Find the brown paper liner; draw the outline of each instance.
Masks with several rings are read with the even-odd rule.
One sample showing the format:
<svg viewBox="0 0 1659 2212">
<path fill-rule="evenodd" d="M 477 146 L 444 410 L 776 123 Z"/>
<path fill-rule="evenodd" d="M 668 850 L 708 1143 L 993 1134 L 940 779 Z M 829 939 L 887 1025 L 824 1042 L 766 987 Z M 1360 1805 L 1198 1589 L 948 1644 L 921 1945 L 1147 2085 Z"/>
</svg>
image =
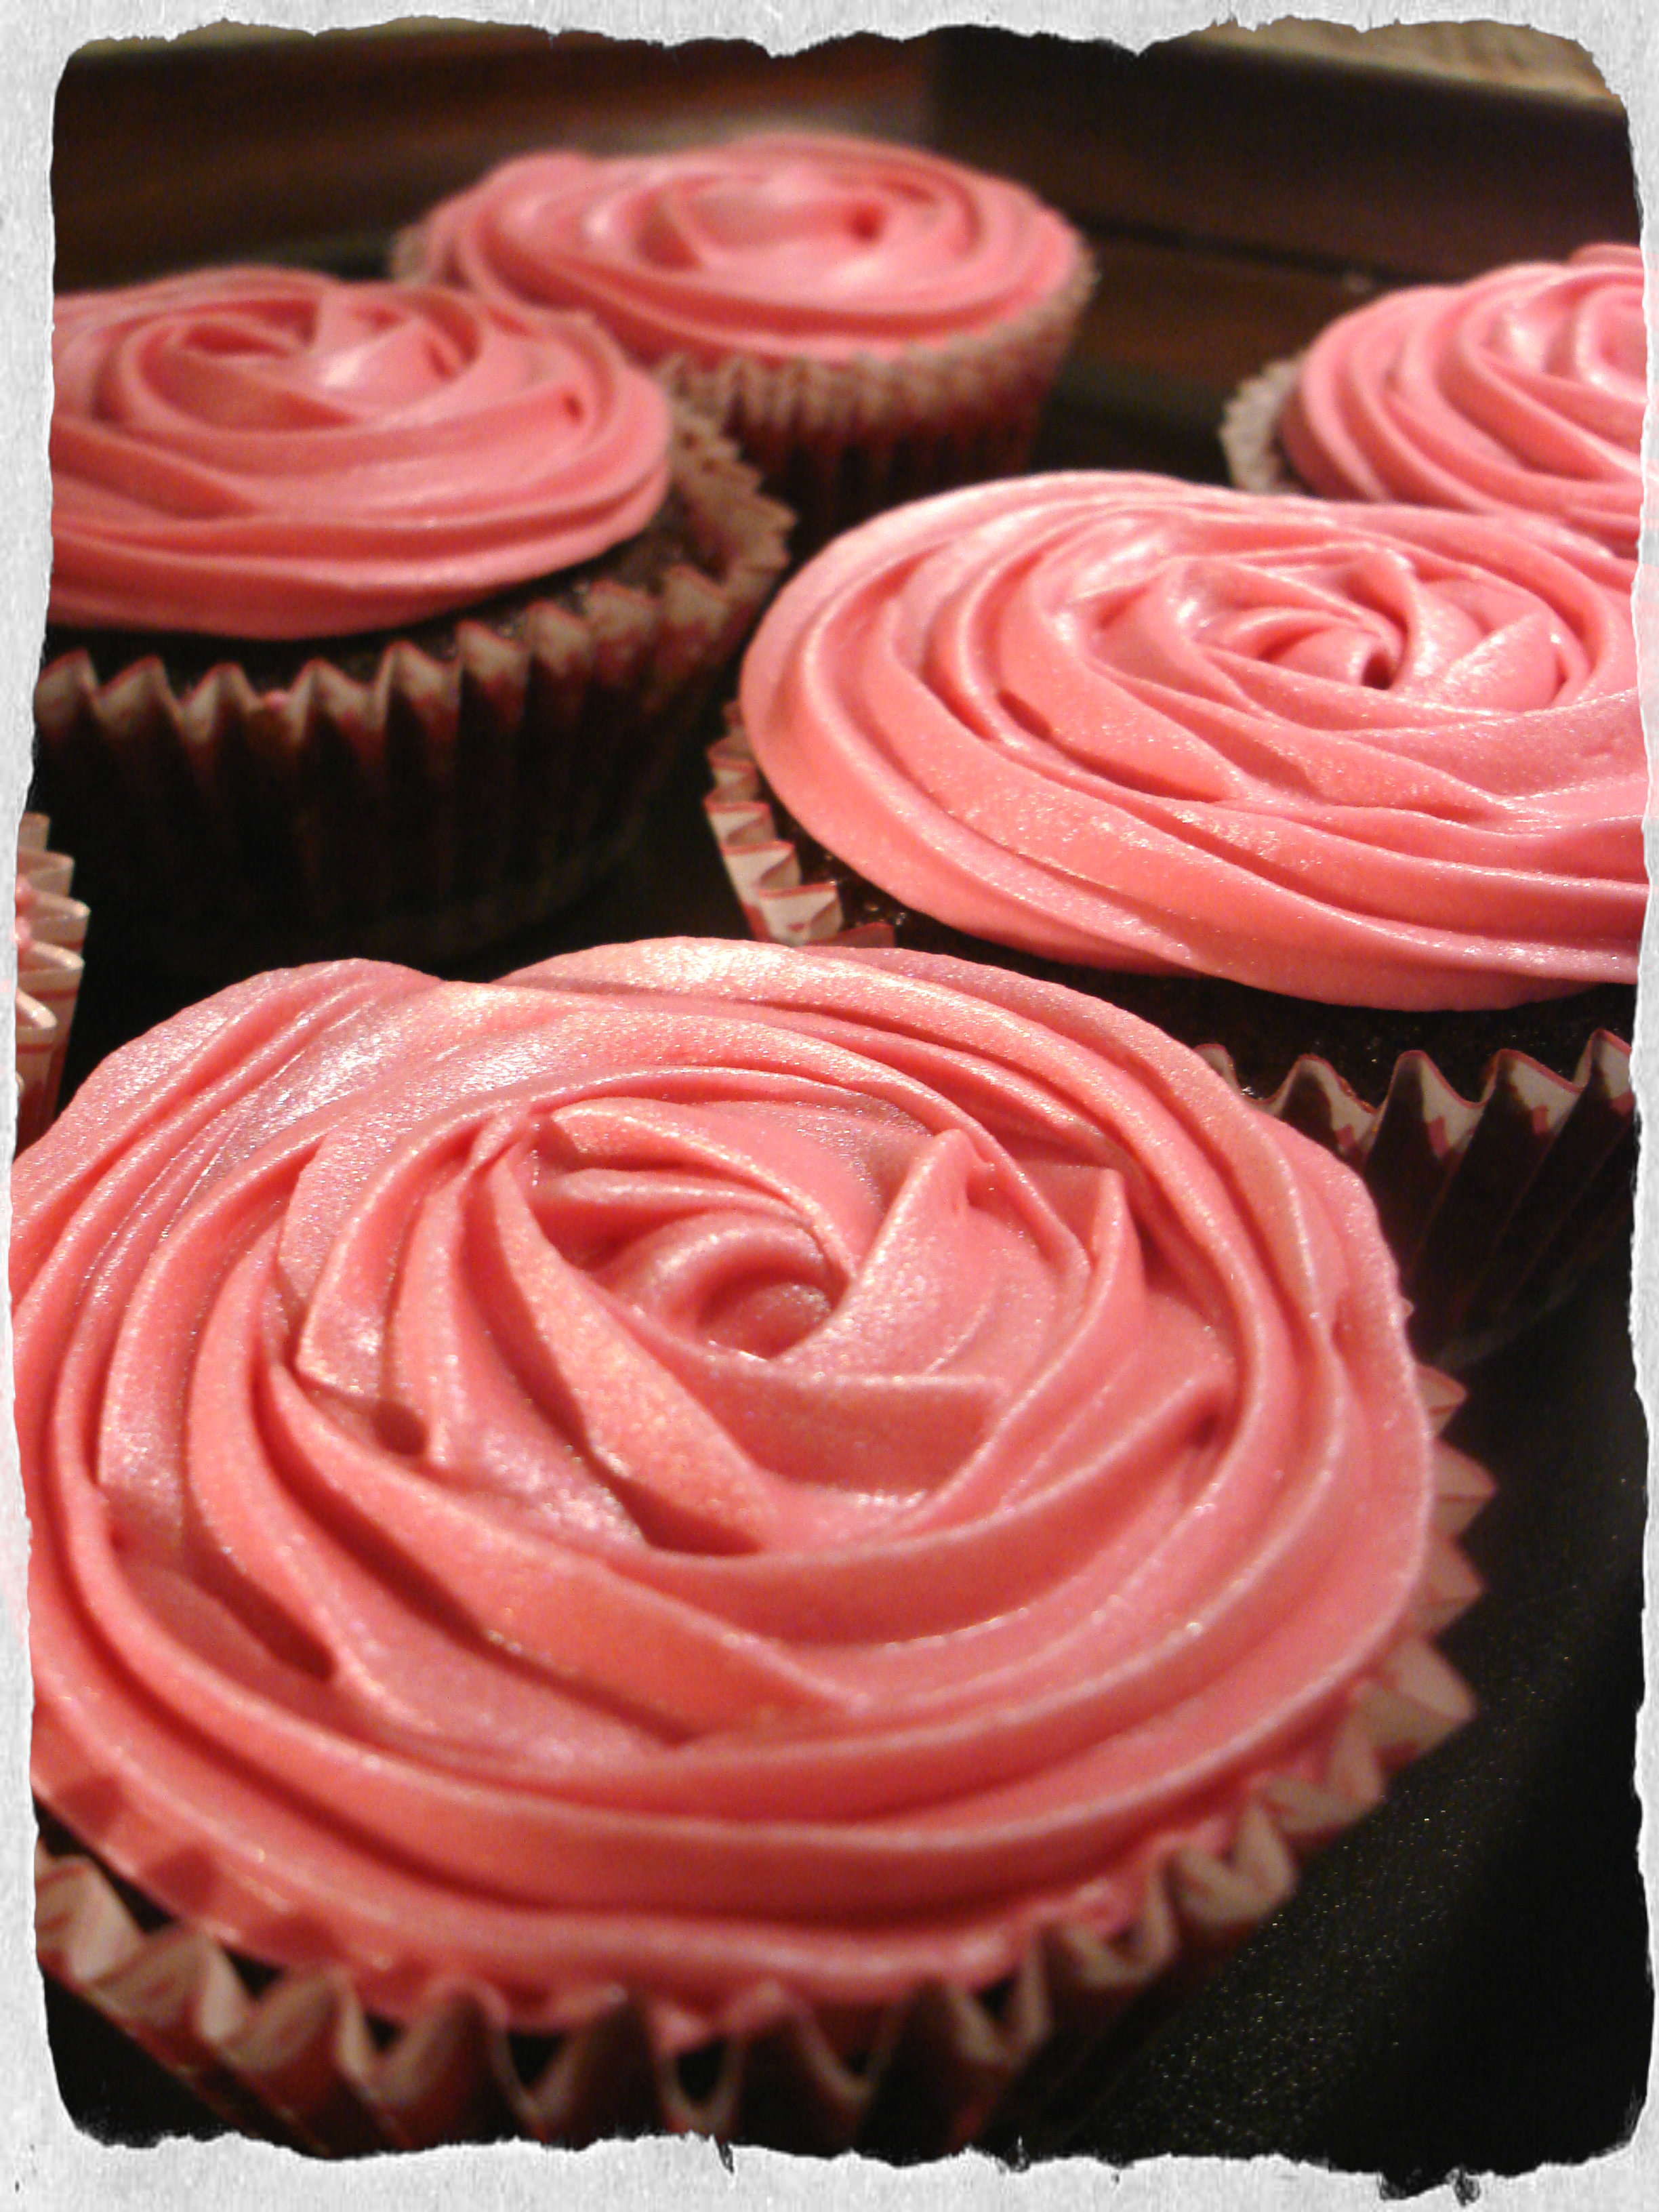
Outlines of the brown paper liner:
<svg viewBox="0 0 1659 2212">
<path fill-rule="evenodd" d="M 1272 362 L 1237 389 L 1227 401 L 1218 434 L 1233 484 L 1243 490 L 1263 494 L 1306 493 L 1307 488 L 1296 477 L 1278 441 L 1277 429 L 1281 411 L 1300 374 L 1302 356 Z"/>
<path fill-rule="evenodd" d="M 359 675 L 320 653 L 282 688 L 258 690 L 234 662 L 178 687 L 153 653 L 100 683 L 84 649 L 48 665 L 36 686 L 37 788 L 134 957 L 198 982 L 349 951 L 439 965 L 510 934 L 569 902 L 614 861 L 638 829 L 650 796 L 783 568 L 789 520 L 720 436 L 682 410 L 671 459 L 689 552 L 648 587 L 602 573 L 578 591 L 518 598 L 489 619 L 459 617 L 434 651 L 398 639 Z"/>
<path fill-rule="evenodd" d="M 84 968 L 82 951 L 88 917 L 88 906 L 68 895 L 75 866 L 69 856 L 47 850 L 49 823 L 43 814 L 25 814 L 20 823 L 16 860 L 17 877 L 32 884 L 34 896 L 30 918 L 32 944 L 19 953 L 15 1002 L 15 1061 L 17 1116 L 15 1145 L 19 1152 L 42 1133 L 55 1113 L 69 1037 Z"/>
<path fill-rule="evenodd" d="M 1494 1055 L 1479 1101 L 1462 1099 L 1422 1051 L 1403 1053 L 1380 1107 L 1367 1108 L 1323 1060 L 1300 1060 L 1267 1108 L 1356 1166 L 1371 1191 L 1412 1310 L 1413 1342 L 1461 1366 L 1551 1307 L 1630 1224 L 1636 1159 L 1634 1100 L 1628 1044 L 1602 1030 L 1591 1038 L 1571 1081 L 1515 1048 Z M 1206 1054 L 1231 1077 L 1231 1064 L 1218 1046 Z"/>
<path fill-rule="evenodd" d="M 882 359 L 866 356 L 840 364 L 801 359 L 776 365 L 740 355 L 710 366 L 676 355 L 654 370 L 671 390 L 725 429 L 762 470 L 765 483 L 799 517 L 790 551 L 797 562 L 844 530 L 887 507 L 951 488 L 1018 472 L 1029 453 L 1042 410 L 1094 285 L 1094 270 L 1079 242 L 1076 268 L 1058 290 L 996 329 Z"/>
<path fill-rule="evenodd" d="M 1462 1364 L 1553 1304 L 1631 1223 L 1636 1157 L 1635 1104 L 1628 1042 L 1603 1030 L 1591 1036 L 1571 1079 L 1511 1047 L 1492 1056 L 1477 1100 L 1462 1097 L 1423 1051 L 1401 1053 L 1377 1104 L 1367 1104 L 1324 1060 L 1300 1057 L 1274 1094 L 1260 1103 L 1358 1168 L 1371 1189 L 1413 1311 L 1410 1332 L 1419 1356 Z M 893 928 L 879 921 L 848 927 L 841 883 L 802 864 L 800 851 L 780 822 L 737 717 L 708 755 L 714 787 L 704 804 L 732 888 L 757 939 L 787 945 L 892 943 Z M 1236 1085 L 1238 1079 L 1224 1045 L 1200 1048 Z M 1078 988 L 1089 989 L 1089 971 L 1077 970 Z"/>
<path fill-rule="evenodd" d="M 1028 2124 L 1066 2079 L 1148 1998 L 1164 2004 L 1211 1970 L 1291 1896 L 1302 1862 L 1377 1803 L 1393 1771 L 1441 1741 L 1473 1712 L 1470 1692 L 1430 1641 L 1465 1610 L 1481 1588 L 1455 1540 L 1492 1489 L 1488 1476 L 1437 1436 L 1463 1394 L 1449 1378 L 1423 1369 L 1419 1381 L 1435 1431 L 1436 1507 L 1424 1571 L 1408 1615 L 1373 1672 L 1356 1687 L 1318 1771 L 1270 1772 L 1257 1780 L 1219 1849 L 1179 1848 L 1152 1869 L 1133 1923 L 1109 1938 L 1067 1924 L 1034 1936 L 1012 1973 L 988 1990 L 932 1984 L 856 2021 L 789 2003 L 774 1990 L 751 1991 L 746 2008 L 758 2025 L 687 2051 L 665 2047 L 641 1998 L 619 1989 L 562 2036 L 514 2034 L 499 1993 L 462 1984 L 434 1990 L 405 2023 L 372 2022 L 337 1966 L 277 1974 L 232 1956 L 202 1928 L 167 1921 L 69 1839 L 36 1842 L 36 1951 L 41 1967 L 182 2081 L 233 2127 L 327 2156 L 515 2136 L 573 2145 L 641 2132 L 691 2132 L 804 2152 L 866 2151 L 908 2158 L 948 2154 L 989 2129 Z"/>
</svg>

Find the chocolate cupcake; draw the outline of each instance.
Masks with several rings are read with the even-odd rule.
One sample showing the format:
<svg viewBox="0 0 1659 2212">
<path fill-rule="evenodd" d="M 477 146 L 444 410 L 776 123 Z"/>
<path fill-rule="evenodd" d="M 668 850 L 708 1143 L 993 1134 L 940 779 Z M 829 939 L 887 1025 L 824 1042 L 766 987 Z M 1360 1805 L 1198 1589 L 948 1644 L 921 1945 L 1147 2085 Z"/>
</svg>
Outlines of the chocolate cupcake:
<svg viewBox="0 0 1659 2212">
<path fill-rule="evenodd" d="M 1450 1540 L 1486 1486 L 1433 1435 L 1452 1398 L 1415 1368 L 1376 1215 L 1358 1180 L 1149 1025 L 1066 990 L 959 962 L 680 940 L 578 954 L 480 988 L 356 962 L 257 979 L 188 1012 L 101 1066 L 14 1177 L 16 1419 L 30 1526 L 34 1787 L 52 1823 L 39 1868 L 45 1961 L 245 2124 L 331 2151 L 514 2129 L 572 2136 L 667 2124 L 806 2147 L 951 2148 L 1065 2063 L 1138 1991 L 1178 1982 L 1257 1923 L 1294 1885 L 1297 1859 L 1373 1803 L 1389 1772 L 1466 1715 L 1468 1697 L 1428 1641 L 1474 1592 Z"/>
<path fill-rule="evenodd" d="M 1538 520 L 1573 531 L 1598 573 L 1628 592 L 1635 574 L 1642 494 L 1640 447 L 1647 388 L 1642 252 L 1632 245 L 1583 246 L 1566 262 L 1508 264 L 1463 284 L 1419 287 L 1391 293 L 1336 320 L 1299 357 L 1268 367 L 1230 402 L 1221 435 L 1234 481 L 1249 490 L 1303 490 L 1334 499 L 1411 504 Z"/>
<path fill-rule="evenodd" d="M 1495 1054 L 1520 1051 L 1569 1079 L 1601 1030 L 1628 1034 L 1646 889 L 1640 828 L 1646 780 L 1628 611 L 1575 560 L 1571 544 L 1491 519 L 1262 498 L 1147 477 L 1076 473 L 968 490 L 899 511 L 841 539 L 786 588 L 745 658 L 738 722 L 720 752 L 713 823 L 757 933 L 822 940 L 845 932 L 1018 966 L 1120 1000 L 1196 1044 L 1224 1047 L 1251 1091 L 1271 1097 L 1306 1055 L 1318 1057 L 1371 1109 L 1388 1095 L 1402 1054 L 1424 1052 L 1453 1088 L 1478 1096 Z"/>
<path fill-rule="evenodd" d="M 909 147 L 825 135 L 775 133 L 665 154 L 597 158 L 561 150 L 514 159 L 435 210 L 398 242 L 396 270 L 462 284 L 494 301 L 591 311 L 635 356 L 736 438 L 799 519 L 793 550 L 798 558 L 878 509 L 940 489 L 1017 470 L 1092 282 L 1087 255 L 1071 228 L 1022 187 Z"/>
<path fill-rule="evenodd" d="M 781 568 L 787 520 L 706 425 L 678 414 L 586 318 L 532 318 L 435 288 L 352 284 L 303 271 L 231 269 L 58 300 L 54 335 L 54 562 L 45 665 L 35 694 L 38 799 L 76 853 L 88 890 L 142 957 L 181 975 L 220 975 L 350 949 L 457 957 L 574 896 L 624 846 L 658 778 Z"/>
</svg>

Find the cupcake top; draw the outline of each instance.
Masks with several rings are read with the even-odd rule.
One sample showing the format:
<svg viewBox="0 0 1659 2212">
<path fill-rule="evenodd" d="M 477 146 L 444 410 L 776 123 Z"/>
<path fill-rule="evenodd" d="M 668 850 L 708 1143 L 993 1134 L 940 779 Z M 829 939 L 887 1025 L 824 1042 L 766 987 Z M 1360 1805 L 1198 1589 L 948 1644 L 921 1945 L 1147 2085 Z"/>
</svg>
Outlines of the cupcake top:
<svg viewBox="0 0 1659 2212">
<path fill-rule="evenodd" d="M 53 337 L 53 556 L 49 618 L 56 624 L 277 639 L 322 637 L 389 627 L 450 611 L 590 559 L 635 534 L 659 507 L 668 487 L 670 421 L 663 395 L 584 317 L 536 318 L 438 288 L 347 283 L 306 271 L 248 268 L 205 270 L 120 289 L 59 296 Z"/>
<path fill-rule="evenodd" d="M 740 707 L 750 744 L 773 791 L 808 833 L 884 891 L 957 928 L 1042 956 L 1110 969 L 1192 970 L 1310 1000 L 1402 1009 L 1506 1005 L 1600 981 L 1634 981 L 1645 896 L 1640 823 L 1647 784 L 1628 605 L 1584 573 L 1565 534 L 1448 514 L 1255 496 L 1143 476 L 1078 472 L 988 484 L 896 510 L 840 538 L 789 583 L 758 629 L 743 666 Z"/>
<path fill-rule="evenodd" d="M 821 134 L 776 133 L 666 155 L 600 158 L 556 151 L 513 160 L 432 212 L 404 242 L 401 261 L 415 274 L 463 284 L 492 300 L 589 309 L 632 351 L 650 362 L 677 354 L 706 364 L 737 352 L 772 364 L 801 357 L 831 363 L 893 355 L 994 330 L 1049 298 L 1077 276 L 1082 248 L 1068 225 L 1022 187 L 911 148 Z"/>
<path fill-rule="evenodd" d="M 443 1976 L 481 1977 L 522 2024 L 566 2025 L 617 1984 L 643 1992 L 670 2043 L 805 2002 L 878 2002 L 936 1976 L 978 1987 L 1007 1972 L 1036 1930 L 1069 1918 L 1111 1935 L 1134 1917 L 1148 1871 L 1184 1842 L 1223 1851 L 1264 1771 L 1318 1778 L 1357 1687 L 1397 1644 L 1428 1556 L 1433 1457 L 1390 1262 L 1360 1181 L 1148 1025 L 1058 988 L 956 962 L 677 940 L 580 953 L 482 987 L 356 962 L 258 977 L 183 1015 L 106 1061 L 13 1176 L 15 1409 L 30 1516 L 35 1787 L 94 1850 L 167 1907 L 275 1961 L 343 1959 L 370 2004 L 400 2014 Z"/>
<path fill-rule="evenodd" d="M 1302 482 L 1320 495 L 1542 517 L 1565 524 L 1601 546 L 1630 580 L 1636 562 L 1642 492 L 1640 442 L 1647 391 L 1641 250 L 1632 245 L 1587 246 L 1564 264 L 1530 263 L 1503 267 L 1462 286 L 1421 287 L 1390 294 L 1332 324 L 1310 348 L 1278 422 L 1279 441 Z"/>
</svg>

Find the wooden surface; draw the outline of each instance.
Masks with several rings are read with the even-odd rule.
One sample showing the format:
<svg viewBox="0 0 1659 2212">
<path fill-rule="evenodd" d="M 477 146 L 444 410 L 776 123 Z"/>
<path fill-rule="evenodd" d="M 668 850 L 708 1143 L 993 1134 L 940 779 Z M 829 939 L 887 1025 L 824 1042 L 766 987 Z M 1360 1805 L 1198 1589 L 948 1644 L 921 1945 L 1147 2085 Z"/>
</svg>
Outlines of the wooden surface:
<svg viewBox="0 0 1659 2212">
<path fill-rule="evenodd" d="M 1101 276 L 1095 301 L 1063 374 L 1055 419 L 1073 425 L 1057 461 L 1119 466 L 1124 448 L 1146 435 L 1176 472 L 1224 474 L 1212 436 L 1228 394 L 1259 365 L 1300 349 L 1335 315 L 1394 283 L 1458 280 L 1505 261 L 1562 256 L 1583 242 L 1639 236 L 1626 118 L 1612 98 L 1457 77 L 1446 70 L 1360 67 L 1322 51 L 1285 50 L 1239 34 L 1173 42 L 1142 55 L 992 31 L 959 31 L 942 42 L 934 82 L 933 125 L 939 141 L 974 165 L 1018 173 L 1087 230 Z"/>
<path fill-rule="evenodd" d="M 1254 30 L 1227 23 L 1195 36 L 1193 45 L 1249 49 L 1291 61 L 1319 60 L 1385 71 L 1412 80 L 1435 79 L 1495 89 L 1606 105 L 1614 100 L 1590 56 L 1575 41 L 1526 27 L 1478 21 L 1384 25 L 1364 32 L 1350 25 L 1286 18 Z"/>
<path fill-rule="evenodd" d="M 959 32 L 944 42 L 936 100 L 936 130 L 954 151 L 988 168 L 1013 167 L 1046 197 L 1106 231 L 1153 234 L 1172 245 L 1203 245 L 1329 269 L 1366 269 L 1397 280 L 1457 279 L 1505 260 L 1562 253 L 1587 240 L 1638 236 L 1627 122 L 1616 102 L 1589 103 L 1426 75 L 1411 77 L 1231 43 L 1171 42 L 1138 58 L 1103 44 L 1084 46 L 993 31 Z"/>
<path fill-rule="evenodd" d="M 56 103 L 52 182 L 59 289 L 110 284 L 198 261 L 274 255 L 342 260 L 516 151 L 561 142 L 598 152 L 684 143 L 786 123 L 909 140 L 925 136 L 927 63 L 921 48 L 867 37 L 836 41 L 799 58 L 775 58 L 750 43 L 709 40 L 672 49 L 596 36 L 487 26 L 444 29 L 102 46 L 70 59 Z"/>
</svg>

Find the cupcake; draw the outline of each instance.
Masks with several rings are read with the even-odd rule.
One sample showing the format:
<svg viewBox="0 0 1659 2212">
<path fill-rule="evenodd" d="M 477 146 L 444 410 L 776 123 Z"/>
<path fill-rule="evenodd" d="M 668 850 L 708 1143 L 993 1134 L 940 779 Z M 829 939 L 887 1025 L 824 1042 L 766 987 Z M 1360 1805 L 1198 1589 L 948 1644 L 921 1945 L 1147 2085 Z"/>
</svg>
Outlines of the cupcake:
<svg viewBox="0 0 1659 2212">
<path fill-rule="evenodd" d="M 1394 1273 L 1361 1182 L 1149 1025 L 1064 989 L 964 963 L 683 940 L 582 952 L 483 987 L 358 962 L 258 977 L 186 1012 L 102 1064 L 14 1176 L 15 1412 L 31 1533 L 34 1789 L 48 1818 L 37 1927 L 46 1964 L 247 2122 L 331 2150 L 509 2127 L 565 2136 L 672 2124 L 801 2145 L 958 2143 L 1148 1985 L 1176 1982 L 1257 1923 L 1293 1885 L 1297 1858 L 1373 1802 L 1389 1770 L 1461 1719 L 1468 1700 L 1428 1640 L 1474 1589 L 1449 1539 L 1486 1485 L 1432 1437 L 1449 1400 L 1408 1353 Z"/>
<path fill-rule="evenodd" d="M 70 896 L 73 860 L 46 848 L 50 826 L 43 816 L 25 814 L 19 826 L 15 885 L 15 1072 L 16 1088 L 16 1148 L 21 1150 L 41 1133 L 55 1110 L 84 964 L 82 952 L 88 919 L 88 906 Z"/>
<path fill-rule="evenodd" d="M 656 780 L 781 567 L 787 522 L 718 438 L 626 362 L 590 319 L 531 316 L 437 288 L 348 283 L 307 271 L 230 269 L 58 300 L 54 331 L 53 567 L 44 668 L 35 692 L 38 798 L 77 856 L 82 881 L 137 956 L 179 974 L 218 974 L 348 949 L 453 957 L 534 920 L 577 893 L 627 842 Z"/>
<path fill-rule="evenodd" d="M 1583 247 L 1565 263 L 1526 263 L 1502 267 L 1462 285 L 1419 287 L 1391 293 L 1336 320 L 1297 359 L 1272 365 L 1231 403 L 1222 434 L 1234 479 L 1247 489 L 1302 489 L 1334 499 L 1410 504 L 1538 519 L 1572 529 L 1597 571 L 1628 592 L 1635 574 L 1642 494 L 1640 447 L 1647 387 L 1642 254 L 1636 246 L 1611 244 Z"/>
<path fill-rule="evenodd" d="M 1311 1054 L 1371 1109 L 1383 1102 L 1403 1053 L 1422 1052 L 1457 1091 L 1479 1094 L 1494 1053 L 1518 1049 L 1570 1079 L 1599 1031 L 1628 1035 L 1646 890 L 1640 834 L 1646 779 L 1628 610 L 1576 561 L 1572 541 L 1486 518 L 1260 497 L 1145 477 L 1078 472 L 973 489 L 901 509 L 842 538 L 787 586 L 750 645 L 710 815 L 756 933 L 810 941 L 844 933 L 1019 965 L 1120 1000 L 1195 1044 L 1224 1047 L 1249 1087 L 1267 1097 Z"/>
<path fill-rule="evenodd" d="M 1007 473 L 1018 467 L 1092 282 L 1086 252 L 1070 227 L 1022 187 L 912 148 L 838 137 L 777 132 L 690 151 L 605 158 L 552 151 L 510 161 L 432 212 L 398 241 L 393 265 L 406 274 L 459 283 L 493 301 L 591 311 L 632 354 L 733 435 L 798 516 L 797 556 L 879 508 L 944 487 Z"/>
</svg>

